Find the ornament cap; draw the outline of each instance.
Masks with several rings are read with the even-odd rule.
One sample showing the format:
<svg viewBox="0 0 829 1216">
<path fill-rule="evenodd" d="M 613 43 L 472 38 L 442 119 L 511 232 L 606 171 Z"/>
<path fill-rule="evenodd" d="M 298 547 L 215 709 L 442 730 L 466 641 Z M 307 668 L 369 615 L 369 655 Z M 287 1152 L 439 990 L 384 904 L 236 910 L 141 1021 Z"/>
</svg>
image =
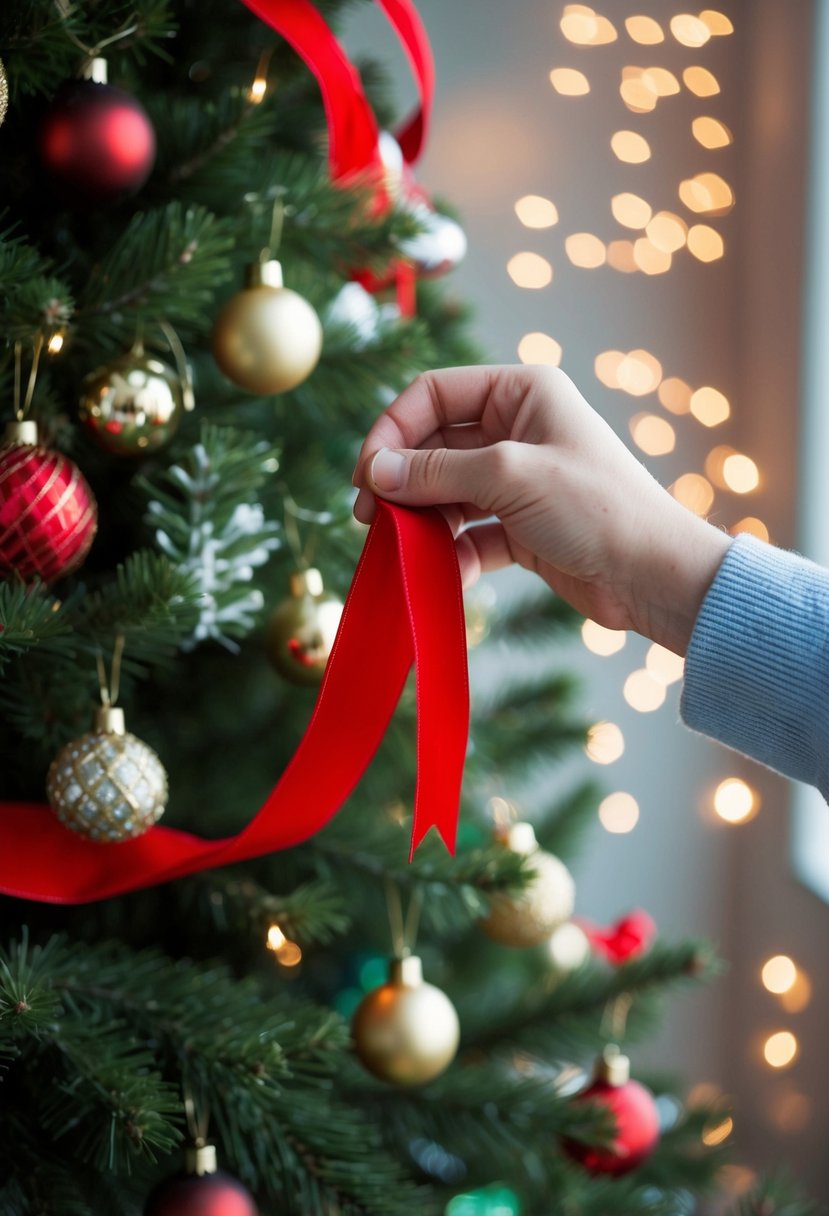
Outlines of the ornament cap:
<svg viewBox="0 0 829 1216">
<path fill-rule="evenodd" d="M 423 982 L 422 959 L 418 956 L 414 955 L 408 955 L 392 959 L 389 966 L 389 984 L 410 988 L 416 988 L 421 986 Z"/>
<path fill-rule="evenodd" d="M 214 1145 L 208 1144 L 188 1147 L 185 1151 L 185 1170 L 188 1175 L 204 1176 L 216 1173 L 218 1169 L 216 1149 Z"/>
<path fill-rule="evenodd" d="M 293 597 L 298 598 L 308 595 L 316 597 L 322 594 L 324 587 L 321 573 L 316 567 L 293 572 L 290 577 L 290 592 Z"/>
<path fill-rule="evenodd" d="M 30 419 L 22 419 L 6 423 L 3 440 L 4 445 L 14 445 L 36 446 L 38 442 L 38 434 L 37 423 Z"/>
<path fill-rule="evenodd" d="M 106 59 L 100 56 L 96 56 L 86 61 L 81 72 L 81 78 L 99 84 L 108 84 L 108 68 Z"/>
<path fill-rule="evenodd" d="M 101 706 L 95 711 L 94 728 L 98 732 L 124 736 L 126 732 L 124 712 L 122 708 L 113 706 Z"/>
<path fill-rule="evenodd" d="M 281 263 L 274 258 L 263 262 L 250 263 L 245 267 L 244 284 L 247 289 L 263 286 L 278 288 L 283 287 L 283 275 Z"/>
<path fill-rule="evenodd" d="M 495 835 L 498 842 L 506 846 L 514 853 L 527 856 L 537 851 L 539 847 L 532 824 L 525 822 L 518 822 L 497 827 Z"/>
<path fill-rule="evenodd" d="M 615 1088 L 626 1085 L 630 1079 L 630 1059 L 615 1045 L 611 1044 L 604 1048 L 601 1056 L 597 1059 L 594 1071 L 594 1080 L 603 1082 Z"/>
</svg>

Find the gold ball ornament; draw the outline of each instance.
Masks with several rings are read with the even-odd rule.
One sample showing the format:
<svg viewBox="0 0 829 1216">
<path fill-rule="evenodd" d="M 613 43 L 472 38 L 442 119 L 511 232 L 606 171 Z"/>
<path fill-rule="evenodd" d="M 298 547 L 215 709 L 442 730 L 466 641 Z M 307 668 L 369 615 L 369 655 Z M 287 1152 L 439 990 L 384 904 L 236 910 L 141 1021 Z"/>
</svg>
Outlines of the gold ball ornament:
<svg viewBox="0 0 829 1216">
<path fill-rule="evenodd" d="M 356 1010 L 352 1025 L 352 1036 L 356 1055 L 367 1070 L 380 1079 L 403 1086 L 424 1084 L 441 1074 L 455 1057 L 460 1039 L 460 1027 L 456 1010 L 447 996 L 439 988 L 423 981 L 421 960 L 416 955 L 391 960 L 387 982 L 366 995 Z"/>
<path fill-rule="evenodd" d="M 575 970 L 584 965 L 593 954 L 589 939 L 580 926 L 572 921 L 565 921 L 554 930 L 548 941 L 547 947 L 552 965 L 553 971 L 563 975 Z"/>
<path fill-rule="evenodd" d="M 304 686 L 314 686 L 320 684 L 336 636 L 343 610 L 343 604 L 337 597 L 325 591 L 321 574 L 316 568 L 294 572 L 290 580 L 291 595 L 276 607 L 266 626 L 265 647 L 268 658 L 276 670 L 292 683 Z"/>
<path fill-rule="evenodd" d="M 3 122 L 7 114 L 9 95 L 8 80 L 3 62 L 0 58 L 0 126 Z"/>
<path fill-rule="evenodd" d="M 79 405 L 80 418 L 86 430 L 103 449 L 115 455 L 133 458 L 151 454 L 166 446 L 178 428 L 185 405 L 185 390 L 177 373 L 159 358 L 145 352 L 138 342 L 129 352 L 97 369 L 85 378 Z"/>
<path fill-rule="evenodd" d="M 168 793 L 167 775 L 156 753 L 140 739 L 125 730 L 123 710 L 107 706 L 97 711 L 93 730 L 66 745 L 51 764 L 47 778 L 47 794 L 51 807 L 65 826 L 97 842 L 122 842 L 141 835 L 161 817 L 165 809 Z"/>
<path fill-rule="evenodd" d="M 499 842 L 514 852 L 525 855 L 534 874 L 527 886 L 516 894 L 497 893 L 490 901 L 490 913 L 480 923 L 487 936 L 500 944 L 520 948 L 538 945 L 550 938 L 555 929 L 571 917 L 575 896 L 575 884 L 565 865 L 557 858 L 539 847 L 532 826 L 527 823 L 515 823 L 495 835 Z"/>
<path fill-rule="evenodd" d="M 283 286 L 282 270 L 279 261 L 272 260 L 247 266 L 245 287 L 229 298 L 217 316 L 212 333 L 212 350 L 216 363 L 225 376 L 249 392 L 264 395 L 282 393 L 296 387 L 309 376 L 317 364 L 322 348 L 322 326 L 315 310 L 301 295 Z"/>
</svg>

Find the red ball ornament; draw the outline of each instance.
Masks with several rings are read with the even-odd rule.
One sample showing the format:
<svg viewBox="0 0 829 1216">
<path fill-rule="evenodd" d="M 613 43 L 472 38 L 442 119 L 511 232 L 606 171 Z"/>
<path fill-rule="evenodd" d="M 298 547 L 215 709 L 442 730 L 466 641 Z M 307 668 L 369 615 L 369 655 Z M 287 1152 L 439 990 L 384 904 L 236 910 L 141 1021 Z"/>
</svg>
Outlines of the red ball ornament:
<svg viewBox="0 0 829 1216">
<path fill-rule="evenodd" d="M 187 1172 L 162 1181 L 149 1195 L 144 1208 L 144 1216 L 258 1216 L 256 1205 L 248 1190 L 234 1177 L 215 1168 L 215 1149 L 210 1145 L 188 1152 L 186 1166 Z"/>
<path fill-rule="evenodd" d="M 81 565 L 92 543 L 97 527 L 97 506 L 90 487 L 75 464 L 62 453 L 39 446 L 34 422 L 10 423 L 0 450 L 0 577 L 16 575 L 27 581 L 37 576 L 47 583 L 71 572 Z"/>
<path fill-rule="evenodd" d="M 91 68 L 92 78 L 69 82 L 59 90 L 41 124 L 38 135 L 39 155 L 50 177 L 64 192 L 71 202 L 105 205 L 139 189 L 146 180 L 154 164 L 156 148 L 155 132 L 147 113 L 137 100 L 124 91 L 106 83 L 105 60 L 94 60 Z"/>
<path fill-rule="evenodd" d="M 593 1174 L 622 1175 L 636 1168 L 646 1160 L 657 1146 L 660 1136 L 660 1123 L 655 1100 L 648 1089 L 630 1077 L 630 1065 L 626 1056 L 608 1049 L 598 1062 L 593 1082 L 576 1096 L 575 1102 L 588 1102 L 605 1108 L 615 1120 L 616 1132 L 611 1145 L 595 1146 L 569 1140 L 563 1144 L 567 1154 Z"/>
</svg>

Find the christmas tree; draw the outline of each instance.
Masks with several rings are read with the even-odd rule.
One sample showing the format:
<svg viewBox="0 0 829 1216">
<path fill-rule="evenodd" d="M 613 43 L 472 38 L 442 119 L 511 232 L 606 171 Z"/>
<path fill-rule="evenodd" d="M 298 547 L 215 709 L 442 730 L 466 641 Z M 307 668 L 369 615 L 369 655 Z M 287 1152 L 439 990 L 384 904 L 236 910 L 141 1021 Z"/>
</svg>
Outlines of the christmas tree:
<svg viewBox="0 0 829 1216">
<path fill-rule="evenodd" d="M 352 518 L 351 472 L 362 437 L 380 409 L 420 370 L 475 360 L 465 312 L 436 279 L 458 257 L 461 230 L 420 191 L 409 169 L 418 123 L 397 143 L 375 133 L 394 124 L 384 73 L 369 63 L 346 75 L 333 35 L 346 3 L 246 5 L 237 0 L 5 0 L 0 16 L 0 316 L 0 377 L 9 431 L 0 454 L 0 636 L 3 811 L 50 802 L 71 850 L 142 838 L 156 820 L 211 841 L 241 832 L 291 759 L 310 717 L 364 533 Z M 584 742 L 573 680 L 563 673 L 500 682 L 475 700 L 456 858 L 431 834 L 408 865 L 407 840 L 416 763 L 415 692 L 408 686 L 376 758 L 339 818 L 301 845 L 108 899 L 28 898 L 7 855 L 0 979 L 0 1206 L 1 1216 L 225 1213 L 378 1214 L 679 1214 L 721 1182 L 723 1108 L 686 1109 L 626 1081 L 623 1050 L 647 1033 L 664 990 L 712 976 L 717 966 L 703 943 L 652 943 L 647 918 L 634 916 L 591 939 L 571 921 L 573 883 L 565 867 L 597 805 L 592 785 L 557 783 L 513 822 L 512 796 L 539 757 L 547 762 Z M 466 607 L 472 663 L 487 646 L 530 651 L 578 624 L 570 610 L 547 594 L 505 606 L 478 594 Z M 348 149 L 331 107 L 343 80 L 367 103 L 369 149 Z M 810 1210 L 770 1185 L 741 1210 L 802 1216 Z M 310 42 L 260 19 L 265 7 L 281 20 L 301 14 Z M 34 826 L 24 852 L 38 859 Z M 670 1079 L 647 1078 L 659 1096 Z"/>
</svg>

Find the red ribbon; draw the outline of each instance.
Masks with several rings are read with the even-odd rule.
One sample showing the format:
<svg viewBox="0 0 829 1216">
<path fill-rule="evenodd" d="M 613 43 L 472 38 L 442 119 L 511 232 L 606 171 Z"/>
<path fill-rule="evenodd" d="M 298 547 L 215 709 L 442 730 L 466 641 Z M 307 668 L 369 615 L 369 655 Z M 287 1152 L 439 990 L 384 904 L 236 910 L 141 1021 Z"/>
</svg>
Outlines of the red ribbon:
<svg viewBox="0 0 829 1216">
<path fill-rule="evenodd" d="M 433 826 L 454 853 L 461 782 L 467 742 L 469 708 L 463 602 L 454 541 L 444 517 L 434 509 L 414 510 L 380 502 L 354 577 L 311 721 L 292 761 L 259 811 L 238 835 L 212 842 L 176 829 L 156 825 L 138 839 L 114 844 L 92 842 L 62 826 L 47 806 L 16 803 L 0 804 L 0 893 L 49 903 L 82 903 L 102 899 L 297 845 L 318 832 L 352 791 L 380 744 L 414 659 L 416 676 L 418 771 L 410 856 Z"/>
<path fill-rule="evenodd" d="M 575 922 L 583 929 L 594 951 L 612 963 L 619 965 L 645 952 L 656 937 L 657 929 L 653 918 L 643 909 L 635 909 L 620 919 L 614 924 L 604 928 L 580 918 Z"/>
</svg>

